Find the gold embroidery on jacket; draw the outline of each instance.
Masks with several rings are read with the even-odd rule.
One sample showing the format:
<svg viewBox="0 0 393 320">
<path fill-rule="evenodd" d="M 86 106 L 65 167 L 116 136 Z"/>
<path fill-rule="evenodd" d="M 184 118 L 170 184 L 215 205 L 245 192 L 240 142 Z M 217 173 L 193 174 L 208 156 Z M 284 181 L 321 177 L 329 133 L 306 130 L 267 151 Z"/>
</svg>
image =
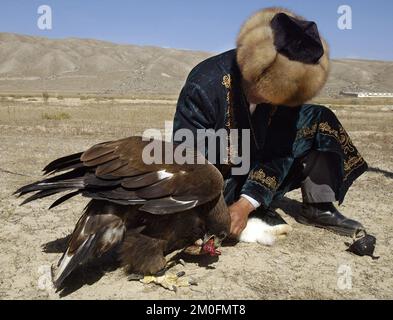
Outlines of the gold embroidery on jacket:
<svg viewBox="0 0 393 320">
<path fill-rule="evenodd" d="M 234 128 L 233 113 L 233 106 L 232 99 L 233 101 L 232 92 L 232 79 L 230 74 L 228 74 L 223 77 L 222 84 L 227 90 L 226 101 L 227 102 L 226 119 L 225 125 L 227 132 L 227 153 L 226 164 L 232 165 L 231 164 L 231 158 L 236 155 L 236 150 L 234 150 L 233 145 L 231 142 L 231 139 L 230 130 Z"/>
<path fill-rule="evenodd" d="M 307 139 L 308 138 L 314 137 L 315 133 L 317 132 L 318 124 L 316 123 L 310 127 L 306 127 L 298 130 L 296 137 L 296 140 L 303 138 Z"/>
<path fill-rule="evenodd" d="M 312 138 L 318 130 L 320 134 L 329 136 L 335 138 L 340 144 L 344 154 L 344 181 L 346 181 L 351 173 L 358 168 L 362 166 L 365 162 L 361 155 L 359 153 L 354 146 L 349 136 L 343 127 L 339 125 L 339 130 L 334 129 L 330 126 L 328 122 L 323 122 L 318 124 L 316 123 L 310 127 L 306 127 L 298 130 L 296 140 L 303 138 Z"/>
<path fill-rule="evenodd" d="M 276 177 L 274 176 L 268 177 L 262 169 L 259 169 L 259 170 L 251 172 L 249 178 L 254 181 L 260 185 L 269 189 L 273 192 L 277 190 L 278 186 L 278 182 Z"/>
<path fill-rule="evenodd" d="M 358 152 L 355 156 L 350 157 L 346 160 L 344 162 L 344 170 L 346 174 L 345 173 L 344 181 L 348 179 L 349 175 L 356 169 L 362 166 L 365 162 L 364 160 Z"/>
<path fill-rule="evenodd" d="M 232 75 L 228 74 L 224 76 L 223 79 L 222 83 L 227 89 L 231 89 L 232 82 L 231 80 L 231 76 Z"/>
<path fill-rule="evenodd" d="M 233 129 L 233 116 L 232 97 L 232 82 L 231 75 L 229 74 L 223 77 L 222 85 L 224 85 L 227 90 L 226 103 L 227 101 L 226 121 L 226 127 L 229 134 L 229 129 Z"/>
</svg>

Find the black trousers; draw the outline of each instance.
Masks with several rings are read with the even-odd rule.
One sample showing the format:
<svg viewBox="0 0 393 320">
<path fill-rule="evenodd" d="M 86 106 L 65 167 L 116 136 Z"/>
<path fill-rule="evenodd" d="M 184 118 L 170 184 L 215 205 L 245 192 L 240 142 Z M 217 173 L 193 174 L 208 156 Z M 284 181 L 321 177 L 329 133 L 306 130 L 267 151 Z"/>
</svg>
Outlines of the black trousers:
<svg viewBox="0 0 393 320">
<path fill-rule="evenodd" d="M 333 202 L 337 200 L 335 190 L 337 190 L 338 182 L 337 175 L 335 169 L 339 160 L 335 154 L 326 152 L 310 151 L 306 156 L 296 159 L 284 181 L 277 191 L 274 200 L 282 198 L 287 192 L 301 187 L 302 192 L 303 202 L 312 203 Z M 224 191 L 224 196 L 227 204 L 230 205 L 235 202 L 240 198 L 240 192 L 247 176 L 232 176 L 225 180 Z M 260 204 L 263 206 L 267 204 Z"/>
</svg>

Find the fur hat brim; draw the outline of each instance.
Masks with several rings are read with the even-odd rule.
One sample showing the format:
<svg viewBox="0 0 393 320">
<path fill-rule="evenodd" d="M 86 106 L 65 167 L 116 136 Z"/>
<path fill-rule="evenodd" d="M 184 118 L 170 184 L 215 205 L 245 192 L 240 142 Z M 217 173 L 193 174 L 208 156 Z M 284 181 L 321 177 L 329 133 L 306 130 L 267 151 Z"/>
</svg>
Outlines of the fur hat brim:
<svg viewBox="0 0 393 320">
<path fill-rule="evenodd" d="M 267 102 L 276 105 L 298 106 L 302 104 L 316 96 L 326 83 L 329 72 L 329 51 L 327 43 L 321 37 L 321 41 L 324 49 L 324 53 L 317 64 L 308 64 L 292 60 L 277 52 L 274 42 L 274 35 L 271 26 L 271 22 L 275 15 L 279 13 L 284 13 L 292 17 L 304 20 L 303 18 L 285 9 L 279 8 L 268 8 L 258 12 L 245 22 L 238 36 L 237 43 L 237 60 L 243 79 L 244 90 L 249 101 L 253 103 L 258 103 Z"/>
</svg>

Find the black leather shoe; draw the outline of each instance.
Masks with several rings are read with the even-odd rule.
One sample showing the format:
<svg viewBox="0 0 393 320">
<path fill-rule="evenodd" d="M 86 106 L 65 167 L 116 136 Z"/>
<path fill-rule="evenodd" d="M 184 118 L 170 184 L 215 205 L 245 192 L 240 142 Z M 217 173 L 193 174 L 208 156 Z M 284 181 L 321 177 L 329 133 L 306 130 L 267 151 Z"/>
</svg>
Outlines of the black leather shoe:
<svg viewBox="0 0 393 320">
<path fill-rule="evenodd" d="M 260 207 L 249 216 L 251 217 L 255 217 L 260 219 L 269 225 L 272 226 L 287 224 L 285 220 L 274 210 L 271 208 L 266 209 L 262 207 Z"/>
<path fill-rule="evenodd" d="M 364 231 L 365 229 L 362 224 L 354 220 L 346 218 L 343 214 L 342 215 L 332 203 L 303 203 L 302 212 L 297 216 L 295 218 L 298 222 L 307 225 L 323 228 L 344 236 L 348 236 L 352 237 L 359 233 L 360 231 Z"/>
</svg>

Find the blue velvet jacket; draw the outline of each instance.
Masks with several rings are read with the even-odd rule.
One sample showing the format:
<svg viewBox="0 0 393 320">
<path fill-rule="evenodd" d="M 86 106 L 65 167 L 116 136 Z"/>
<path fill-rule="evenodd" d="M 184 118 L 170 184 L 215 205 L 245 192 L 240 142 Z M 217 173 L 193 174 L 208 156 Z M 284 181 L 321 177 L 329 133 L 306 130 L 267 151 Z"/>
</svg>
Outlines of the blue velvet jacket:
<svg viewBox="0 0 393 320">
<path fill-rule="evenodd" d="M 195 134 L 197 129 L 227 129 L 251 129 L 251 169 L 243 181 L 240 193 L 248 195 L 266 206 L 275 198 L 280 197 L 288 191 L 300 186 L 301 178 L 291 178 L 297 175 L 288 175 L 296 159 L 300 158 L 312 150 L 332 152 L 338 155 L 338 161 L 332 164 L 332 168 L 337 172 L 337 185 L 334 190 L 338 201 L 342 202 L 347 191 L 352 182 L 367 169 L 367 165 L 352 143 L 348 135 L 332 111 L 322 106 L 308 104 L 297 107 L 275 106 L 266 104 L 258 106 L 251 116 L 249 104 L 242 89 L 242 77 L 236 61 L 236 50 L 231 50 L 203 61 L 191 71 L 182 90 L 178 102 L 174 122 L 174 133 L 178 130 L 184 128 L 191 129 Z M 227 166 L 216 165 L 227 179 L 228 169 L 231 165 L 229 162 Z M 241 149 L 241 134 L 238 142 Z"/>
</svg>

